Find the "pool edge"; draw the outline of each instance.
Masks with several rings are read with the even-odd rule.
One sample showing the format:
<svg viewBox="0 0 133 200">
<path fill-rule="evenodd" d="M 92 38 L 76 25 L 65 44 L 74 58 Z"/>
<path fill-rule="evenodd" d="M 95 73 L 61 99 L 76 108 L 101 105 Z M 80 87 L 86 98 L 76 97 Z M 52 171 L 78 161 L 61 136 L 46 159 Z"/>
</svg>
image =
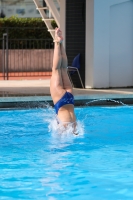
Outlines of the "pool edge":
<svg viewBox="0 0 133 200">
<path fill-rule="evenodd" d="M 79 95 L 75 96 L 75 106 L 92 106 L 109 105 L 128 104 L 133 104 L 133 96 L 128 94 L 129 95 Z M 40 107 L 45 107 L 49 104 L 51 106 L 53 106 L 53 104 L 52 100 L 50 96 L 27 96 L 23 97 L 0 97 L 0 108 L 12 108 L 19 107 L 23 108 Z"/>
</svg>

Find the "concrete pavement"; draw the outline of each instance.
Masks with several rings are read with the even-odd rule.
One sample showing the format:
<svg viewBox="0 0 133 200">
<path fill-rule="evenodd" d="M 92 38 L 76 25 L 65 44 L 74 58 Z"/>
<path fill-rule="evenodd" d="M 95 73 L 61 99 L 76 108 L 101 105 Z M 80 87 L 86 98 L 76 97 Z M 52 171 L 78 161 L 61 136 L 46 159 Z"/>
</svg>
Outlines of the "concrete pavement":
<svg viewBox="0 0 133 200">
<path fill-rule="evenodd" d="M 12 107 L 16 106 L 16 103 L 27 102 L 33 103 L 38 102 L 46 102 L 46 101 L 52 104 L 52 100 L 50 94 L 50 87 L 49 89 L 50 83 L 50 79 L 45 79 L 47 80 L 19 80 L 11 81 L 13 80 L 5 81 L 0 81 L 0 108 L 8 107 Z M 75 104 L 76 105 L 84 105 L 88 102 L 92 102 L 94 100 L 99 100 L 95 102 L 95 105 L 100 105 L 113 104 L 113 103 L 110 99 L 118 101 L 122 101 L 124 103 L 129 104 L 133 104 L 133 88 L 123 88 L 103 89 L 84 89 L 74 88 Z"/>
<path fill-rule="evenodd" d="M 0 81 L 0 92 L 1 96 L 5 93 L 9 94 L 10 97 L 10 94 L 16 94 L 17 96 L 22 94 L 27 95 L 48 95 L 49 97 L 50 93 L 49 87 L 50 85 L 50 79 L 45 79 L 47 80 L 20 80 L 10 81 L 12 80 L 6 81 Z M 86 89 L 74 88 L 74 95 L 112 95 L 116 94 L 119 95 L 132 95 L 133 93 L 133 88 L 124 88 L 106 89 Z"/>
</svg>

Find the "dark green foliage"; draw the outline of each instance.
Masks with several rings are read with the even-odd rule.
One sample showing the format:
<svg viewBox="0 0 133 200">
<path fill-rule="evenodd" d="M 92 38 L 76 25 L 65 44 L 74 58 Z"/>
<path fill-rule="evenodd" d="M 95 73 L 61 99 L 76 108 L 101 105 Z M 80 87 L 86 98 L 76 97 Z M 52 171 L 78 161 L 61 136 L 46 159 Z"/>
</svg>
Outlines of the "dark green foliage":
<svg viewBox="0 0 133 200">
<path fill-rule="evenodd" d="M 53 20 L 52 19 L 51 24 L 54 29 L 59 26 L 57 25 L 55 20 Z"/>
<path fill-rule="evenodd" d="M 46 39 L 51 40 L 52 40 L 50 33 L 49 33 L 45 24 L 42 20 L 41 18 L 19 18 L 15 16 L 12 16 L 14 17 L 0 19 L 0 38 L 4 37 L 3 36 L 3 33 L 8 33 L 9 40 L 10 44 L 9 43 L 9 48 L 29 48 L 32 46 L 35 48 L 46 48 L 47 46 L 47 45 L 43 45 L 42 47 L 42 42 L 37 41 L 35 42 L 34 40 L 34 45 L 33 46 L 31 40 L 29 45 L 26 44 L 28 43 L 24 41 L 24 39 L 29 40 L 41 39 L 46 40 Z M 0 47 L 1 49 L 1 45 L 0 43 Z M 19 43 L 18 41 L 19 38 Z M 21 38 L 21 42 L 20 40 Z M 46 42 L 44 43 L 46 44 Z"/>
<path fill-rule="evenodd" d="M 40 19 L 42 18 L 19 18 L 14 16 L 9 18 L 0 19 L 0 38 L 2 38 L 3 33 L 7 31 L 8 28 L 9 34 L 9 38 L 15 39 L 18 38 L 29 39 L 34 38 L 39 39 L 43 38 L 44 39 L 51 39 L 51 35 L 50 34 L 47 30 L 45 23 Z"/>
</svg>

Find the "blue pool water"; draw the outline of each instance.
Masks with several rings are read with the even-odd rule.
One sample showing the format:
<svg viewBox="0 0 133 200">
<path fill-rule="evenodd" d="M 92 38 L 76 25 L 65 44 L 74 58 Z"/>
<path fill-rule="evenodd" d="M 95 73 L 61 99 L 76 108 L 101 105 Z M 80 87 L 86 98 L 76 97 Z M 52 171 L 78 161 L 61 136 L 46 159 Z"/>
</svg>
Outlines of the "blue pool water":
<svg viewBox="0 0 133 200">
<path fill-rule="evenodd" d="M 54 123 L 53 118 L 53 109 L 47 109 L 12 110 L 0 111 L 0 200 L 19 200 L 23 199 L 28 200 L 86 200 L 133 200 L 133 106 L 120 106 L 118 107 L 95 107 L 77 108 L 75 109 L 77 117 L 80 122 L 79 126 L 80 132 L 78 136 L 75 136 L 70 133 L 62 135 L 53 130 L 52 127 Z"/>
</svg>

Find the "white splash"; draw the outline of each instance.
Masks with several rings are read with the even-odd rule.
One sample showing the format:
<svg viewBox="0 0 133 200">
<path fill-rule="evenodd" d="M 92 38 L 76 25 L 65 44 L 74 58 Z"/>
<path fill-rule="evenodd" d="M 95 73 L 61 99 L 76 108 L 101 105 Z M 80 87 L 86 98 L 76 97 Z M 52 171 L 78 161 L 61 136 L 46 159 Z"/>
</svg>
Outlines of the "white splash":
<svg viewBox="0 0 133 200">
<path fill-rule="evenodd" d="M 82 122 L 78 120 L 76 122 L 76 126 L 75 130 L 74 127 L 73 123 L 68 124 L 67 127 L 62 126 L 64 125 L 59 125 L 57 121 L 57 117 L 54 110 L 52 106 L 51 107 L 48 103 L 44 106 L 46 106 L 46 109 L 45 109 L 43 114 L 44 120 L 48 125 L 48 132 L 52 133 L 52 135 L 58 135 L 63 138 L 64 137 L 70 137 L 71 134 L 74 137 L 78 137 L 83 135 L 84 133 L 84 126 L 83 122 Z"/>
<path fill-rule="evenodd" d="M 48 124 L 49 122 L 48 128 L 50 133 L 51 132 L 55 134 L 60 134 L 63 138 L 65 135 L 65 137 L 70 135 L 71 134 L 75 135 L 76 136 L 83 135 L 84 131 L 84 128 L 83 123 L 82 123 L 79 121 L 77 121 L 77 124 L 75 130 L 72 123 L 68 124 L 67 127 L 62 126 L 64 125 L 60 125 L 57 123 L 56 116 L 55 114 L 51 119 L 47 119 Z"/>
</svg>

